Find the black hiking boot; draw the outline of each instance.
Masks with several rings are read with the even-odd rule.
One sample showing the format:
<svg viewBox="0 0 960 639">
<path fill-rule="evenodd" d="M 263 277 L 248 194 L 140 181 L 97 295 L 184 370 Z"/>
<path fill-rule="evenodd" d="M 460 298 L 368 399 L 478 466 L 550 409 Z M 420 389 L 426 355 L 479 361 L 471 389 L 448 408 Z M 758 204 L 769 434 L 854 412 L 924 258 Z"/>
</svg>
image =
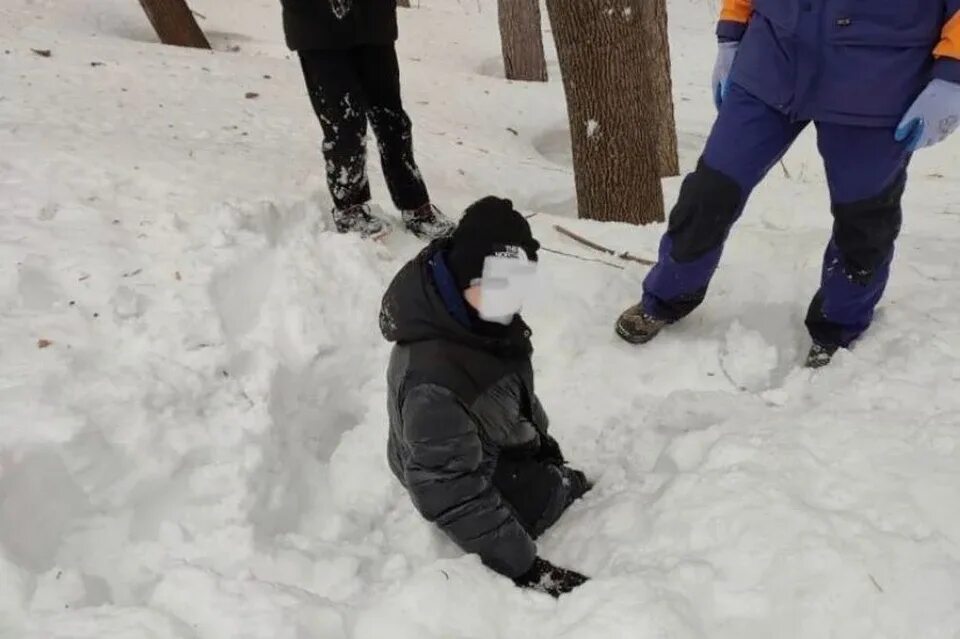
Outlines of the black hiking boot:
<svg viewBox="0 0 960 639">
<path fill-rule="evenodd" d="M 615 328 L 617 334 L 626 341 L 632 344 L 644 344 L 652 339 L 667 325 L 667 321 L 656 318 L 644 311 L 642 305 L 638 304 L 629 308 L 618 318 Z"/>
<path fill-rule="evenodd" d="M 332 214 L 337 232 L 342 233 L 355 233 L 364 238 L 377 238 L 387 233 L 387 226 L 385 222 L 371 214 L 369 207 L 365 204 L 359 204 L 347 208 L 343 210 L 333 209 Z"/>
<path fill-rule="evenodd" d="M 820 344 L 815 342 L 811 347 L 806 358 L 805 367 L 812 369 L 818 369 L 828 365 L 839 348 L 838 346 L 826 345 Z"/>
<path fill-rule="evenodd" d="M 432 204 L 428 203 L 416 209 L 401 211 L 402 220 L 407 229 L 416 236 L 427 241 L 447 237 L 452 233 L 456 225 Z"/>
</svg>

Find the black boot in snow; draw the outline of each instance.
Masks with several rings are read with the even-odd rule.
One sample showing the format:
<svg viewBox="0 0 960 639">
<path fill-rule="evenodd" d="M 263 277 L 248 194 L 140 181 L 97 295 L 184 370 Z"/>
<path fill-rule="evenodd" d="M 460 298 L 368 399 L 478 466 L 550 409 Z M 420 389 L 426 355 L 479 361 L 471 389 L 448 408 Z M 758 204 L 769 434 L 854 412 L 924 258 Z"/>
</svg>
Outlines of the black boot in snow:
<svg viewBox="0 0 960 639">
<path fill-rule="evenodd" d="M 418 237 L 428 241 L 449 236 L 453 231 L 456 225 L 432 204 L 428 203 L 416 209 L 401 211 L 403 222 L 409 231 Z"/>
<path fill-rule="evenodd" d="M 332 214 L 337 232 L 342 233 L 355 233 L 365 238 L 376 238 L 386 233 L 387 227 L 384 221 L 372 215 L 369 208 L 366 204 L 359 204 L 347 208 L 343 210 L 333 209 Z"/>
<path fill-rule="evenodd" d="M 620 337 L 631 344 L 643 344 L 654 338 L 668 322 L 654 317 L 643 310 L 642 305 L 638 304 L 629 308 L 621 314 L 616 324 L 615 330 Z"/>
<path fill-rule="evenodd" d="M 815 369 L 821 368 L 829 364 L 839 348 L 840 347 L 820 344 L 815 342 L 811 347 L 808 353 L 805 365 L 806 368 Z"/>
</svg>

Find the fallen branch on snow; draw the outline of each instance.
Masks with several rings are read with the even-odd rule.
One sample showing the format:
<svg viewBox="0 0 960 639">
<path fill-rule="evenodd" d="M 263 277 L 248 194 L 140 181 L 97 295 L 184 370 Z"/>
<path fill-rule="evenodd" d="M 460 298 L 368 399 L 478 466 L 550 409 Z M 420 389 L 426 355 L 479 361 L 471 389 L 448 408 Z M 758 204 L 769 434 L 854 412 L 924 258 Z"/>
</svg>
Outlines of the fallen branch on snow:
<svg viewBox="0 0 960 639">
<path fill-rule="evenodd" d="M 591 258 L 577 255 L 542 246 L 541 245 L 541 250 L 554 254 L 589 262 L 603 264 L 616 269 L 623 270 L 624 267 L 599 259 Z"/>
<path fill-rule="evenodd" d="M 554 229 L 558 232 L 588 247 L 598 251 L 618 258 L 623 260 L 635 262 L 649 266 L 654 266 L 656 262 L 635 256 L 627 252 L 620 253 L 601 245 L 586 239 L 559 225 L 554 225 Z"/>
</svg>

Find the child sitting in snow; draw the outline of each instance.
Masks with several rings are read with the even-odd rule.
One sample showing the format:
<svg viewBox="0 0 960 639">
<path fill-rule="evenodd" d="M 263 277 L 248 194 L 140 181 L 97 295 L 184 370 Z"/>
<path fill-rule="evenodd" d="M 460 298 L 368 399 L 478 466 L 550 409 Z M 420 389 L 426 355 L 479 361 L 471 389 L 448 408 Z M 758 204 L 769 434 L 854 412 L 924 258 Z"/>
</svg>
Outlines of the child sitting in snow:
<svg viewBox="0 0 960 639">
<path fill-rule="evenodd" d="M 477 554 L 487 566 L 521 584 L 559 597 L 587 580 L 582 574 L 559 568 L 538 557 L 534 539 L 555 523 L 564 511 L 591 487 L 582 472 L 567 467 L 557 442 L 547 433 L 548 419 L 534 391 L 530 331 L 519 315 L 525 296 L 533 286 L 539 243 L 533 238 L 529 224 L 509 201 L 490 196 L 470 206 L 450 239 L 437 240 L 400 270 L 384 296 L 380 318 L 383 337 L 395 344 L 388 369 L 390 430 L 388 450 L 390 466 L 423 516 L 440 527 L 464 551 Z"/>
</svg>

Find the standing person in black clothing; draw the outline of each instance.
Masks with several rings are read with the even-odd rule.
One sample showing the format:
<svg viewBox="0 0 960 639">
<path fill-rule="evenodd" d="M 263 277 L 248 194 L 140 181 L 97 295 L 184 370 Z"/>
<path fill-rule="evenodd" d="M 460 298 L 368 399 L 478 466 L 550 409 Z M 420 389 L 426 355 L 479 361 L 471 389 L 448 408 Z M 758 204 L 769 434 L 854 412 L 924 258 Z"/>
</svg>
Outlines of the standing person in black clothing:
<svg viewBox="0 0 960 639">
<path fill-rule="evenodd" d="M 371 197 L 367 174 L 365 141 L 368 119 L 377 138 L 383 171 L 393 202 L 401 212 L 404 224 L 413 233 L 426 239 L 441 237 L 452 231 L 453 225 L 431 202 L 413 154 L 411 123 L 401 104 L 399 69 L 395 48 L 397 36 L 396 0 L 281 0 L 287 45 L 298 52 L 310 99 L 323 129 L 327 179 L 334 203 L 333 218 L 338 232 L 356 232 L 364 236 L 377 236 L 385 230 L 385 222 L 371 214 L 368 203 Z"/>
<path fill-rule="evenodd" d="M 529 225 L 508 200 L 487 197 L 468 208 L 452 237 L 435 241 L 398 273 L 384 296 L 379 322 L 385 339 L 395 343 L 387 374 L 390 428 L 388 451 L 389 465 L 422 515 L 441 529 L 466 552 L 478 554 L 485 565 L 520 584 L 558 597 L 587 581 L 583 575 L 554 565 L 539 557 L 534 540 L 561 517 L 562 513 L 591 487 L 583 473 L 568 466 L 556 440 L 547 433 L 549 420 L 535 392 L 530 331 L 519 315 L 525 295 L 532 287 L 539 245 L 532 235 Z"/>
</svg>

